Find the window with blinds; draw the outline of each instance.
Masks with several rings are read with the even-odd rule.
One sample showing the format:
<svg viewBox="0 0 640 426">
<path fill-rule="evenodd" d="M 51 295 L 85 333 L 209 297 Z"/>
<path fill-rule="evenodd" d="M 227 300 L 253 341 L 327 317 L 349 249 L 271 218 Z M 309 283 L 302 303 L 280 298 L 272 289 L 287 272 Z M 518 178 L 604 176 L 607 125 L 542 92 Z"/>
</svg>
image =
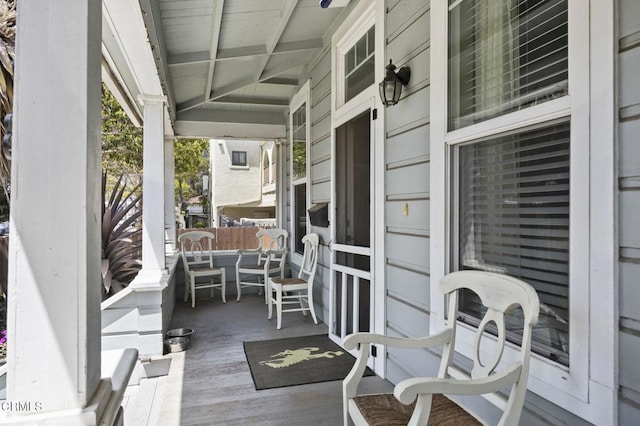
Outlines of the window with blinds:
<svg viewBox="0 0 640 426">
<path fill-rule="evenodd" d="M 568 25 L 567 0 L 450 0 L 449 4 L 448 89 L 448 130 L 454 130 L 533 105 L 566 95 L 568 88 Z"/>
<path fill-rule="evenodd" d="M 569 190 L 570 144 L 569 123 L 565 122 L 493 137 L 457 147 L 453 150 L 457 173 L 455 177 L 457 200 L 457 247 L 453 256 L 458 269 L 473 269 L 503 273 L 523 279 L 537 290 L 541 303 L 540 319 L 533 336 L 533 350 L 564 365 L 569 364 Z M 464 320 L 476 325 L 483 313 L 474 294 L 464 294 L 461 304 Z M 521 329 L 522 317 L 516 312 L 507 322 L 510 330 Z"/>
</svg>

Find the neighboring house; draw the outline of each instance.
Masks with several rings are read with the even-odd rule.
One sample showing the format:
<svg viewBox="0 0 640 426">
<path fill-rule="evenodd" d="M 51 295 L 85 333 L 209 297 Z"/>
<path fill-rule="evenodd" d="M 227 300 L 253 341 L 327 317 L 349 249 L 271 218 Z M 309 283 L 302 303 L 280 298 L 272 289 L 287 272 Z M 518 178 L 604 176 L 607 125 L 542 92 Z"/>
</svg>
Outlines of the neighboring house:
<svg viewBox="0 0 640 426">
<path fill-rule="evenodd" d="M 276 192 L 276 166 L 275 157 L 277 151 L 275 141 L 233 140 L 210 139 L 211 177 L 211 190 L 212 220 L 214 226 L 224 226 L 226 217 L 238 222 L 244 219 L 270 219 L 275 218 Z"/>
<path fill-rule="evenodd" d="M 640 3 L 636 0 L 434 0 L 346 0 L 341 8 L 320 9 L 316 0 L 186 2 L 103 0 L 104 16 L 97 2 L 65 2 L 63 9 L 51 1 L 19 3 L 18 47 L 17 62 L 14 161 L 11 235 L 10 260 L 9 338 L 19 343 L 9 347 L 9 391 L 25 402 L 46 399 L 47 407 L 67 413 L 89 401 L 97 387 L 98 299 L 86 293 L 87 272 L 97 267 L 90 257 L 96 225 L 90 201 L 99 173 L 88 173 L 97 163 L 97 142 L 90 138 L 98 118 L 98 94 L 85 91 L 98 86 L 100 39 L 90 29 L 102 19 L 105 79 L 134 121 L 145 124 L 145 152 L 143 275 L 152 289 L 164 271 L 164 225 L 159 214 L 173 190 L 173 182 L 162 187 L 163 177 L 170 176 L 171 138 L 177 135 L 224 140 L 228 187 L 233 171 L 252 173 L 260 183 L 264 158 L 261 151 L 228 147 L 240 140 L 279 140 L 276 203 L 278 225 L 290 230 L 292 248 L 304 232 L 318 232 L 322 241 L 315 291 L 317 311 L 338 344 L 350 331 L 369 330 L 396 336 L 425 336 L 440 328 L 446 316 L 444 299 L 437 289 L 438 280 L 451 271 L 467 268 L 505 272 L 525 279 L 536 287 L 544 306 L 536 333 L 522 424 L 637 424 L 640 417 L 640 371 L 635 362 L 640 356 L 640 143 Z M 371 363 L 374 372 L 393 381 L 437 371 L 436 354 L 379 348 Z M 378 88 L 390 60 L 399 67 L 411 67 L 411 77 L 397 106 L 383 107 Z M 478 321 L 473 300 L 466 299 L 458 340 L 470 342 Z M 488 422 L 495 422 L 498 400 L 477 398 L 468 401 Z M 261 184 L 256 184 L 239 200 L 215 201 L 217 206 L 262 203 Z M 329 223 L 314 227 L 303 212 L 328 203 Z M 234 151 L 247 151 L 246 165 L 231 171 Z M 59 391 L 53 397 L 22 384 L 35 382 Z M 73 371 L 72 381 L 58 378 L 59 371 Z M 293 252 L 290 262 L 295 269 L 302 257 Z M 456 360 L 463 368 L 469 361 L 463 355 Z M 30 171 L 46 171 L 46 180 Z M 47 363 L 42 363 L 43 348 L 47 348 Z"/>
</svg>

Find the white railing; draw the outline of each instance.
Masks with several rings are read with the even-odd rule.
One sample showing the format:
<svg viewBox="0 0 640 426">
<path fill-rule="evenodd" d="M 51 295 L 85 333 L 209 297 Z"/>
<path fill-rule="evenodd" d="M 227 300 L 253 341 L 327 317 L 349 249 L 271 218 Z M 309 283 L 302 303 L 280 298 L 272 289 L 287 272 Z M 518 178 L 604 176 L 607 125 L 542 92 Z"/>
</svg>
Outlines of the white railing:
<svg viewBox="0 0 640 426">
<path fill-rule="evenodd" d="M 373 298 L 374 294 L 371 288 L 372 277 L 370 272 L 342 265 L 333 265 L 334 278 L 330 289 L 332 306 L 334 307 L 331 317 L 331 333 L 342 341 L 347 335 L 356 332 L 361 331 L 360 316 L 360 296 L 363 285 L 369 289 L 369 295 L 368 308 L 373 305 Z M 369 318 L 368 330 L 373 330 L 373 317 L 370 311 Z M 337 300 L 338 292 L 338 283 L 340 286 L 340 301 Z M 351 320 L 351 327 L 349 327 L 349 317 Z M 338 312 L 340 318 L 338 323 Z"/>
</svg>

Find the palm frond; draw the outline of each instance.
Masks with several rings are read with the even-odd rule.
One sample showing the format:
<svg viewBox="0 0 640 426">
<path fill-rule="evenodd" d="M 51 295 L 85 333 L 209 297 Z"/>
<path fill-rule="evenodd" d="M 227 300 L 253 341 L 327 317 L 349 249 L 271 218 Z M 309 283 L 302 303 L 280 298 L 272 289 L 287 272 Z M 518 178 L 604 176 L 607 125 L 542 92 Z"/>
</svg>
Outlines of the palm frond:
<svg viewBox="0 0 640 426">
<path fill-rule="evenodd" d="M 142 213 L 141 208 L 141 196 L 136 185 L 132 190 L 127 187 L 126 178 L 121 174 L 109 190 L 107 183 L 107 175 L 106 170 L 103 174 L 102 194 L 103 204 L 102 235 L 103 299 L 109 297 L 127 286 L 141 268 L 141 235 L 140 218 Z"/>
</svg>

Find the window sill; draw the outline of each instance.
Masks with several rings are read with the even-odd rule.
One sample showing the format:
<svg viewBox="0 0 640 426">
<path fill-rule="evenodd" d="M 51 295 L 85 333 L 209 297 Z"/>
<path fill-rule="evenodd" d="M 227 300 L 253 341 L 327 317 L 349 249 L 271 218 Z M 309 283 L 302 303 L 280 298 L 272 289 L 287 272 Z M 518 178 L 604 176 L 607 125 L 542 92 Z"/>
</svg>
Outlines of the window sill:
<svg viewBox="0 0 640 426">
<path fill-rule="evenodd" d="M 528 385 L 528 390 L 550 401 L 568 411 L 594 424 L 608 424 L 613 417 L 616 409 L 614 402 L 615 391 L 586 377 L 582 377 L 568 368 L 532 352 Z M 458 322 L 458 338 L 459 352 L 472 360 L 476 329 L 475 327 Z M 481 359 L 490 359 L 496 340 L 494 336 L 487 336 L 483 338 L 483 353 L 479 354 Z M 507 343 L 505 347 L 504 362 L 508 363 L 516 361 L 518 357 L 518 352 L 512 348 L 513 344 Z M 490 402 L 501 409 L 506 402 L 492 394 L 484 397 Z"/>
<path fill-rule="evenodd" d="M 228 167 L 230 168 L 228 169 L 233 170 L 246 170 L 250 169 L 250 166 L 244 166 L 232 165 Z"/>
</svg>

